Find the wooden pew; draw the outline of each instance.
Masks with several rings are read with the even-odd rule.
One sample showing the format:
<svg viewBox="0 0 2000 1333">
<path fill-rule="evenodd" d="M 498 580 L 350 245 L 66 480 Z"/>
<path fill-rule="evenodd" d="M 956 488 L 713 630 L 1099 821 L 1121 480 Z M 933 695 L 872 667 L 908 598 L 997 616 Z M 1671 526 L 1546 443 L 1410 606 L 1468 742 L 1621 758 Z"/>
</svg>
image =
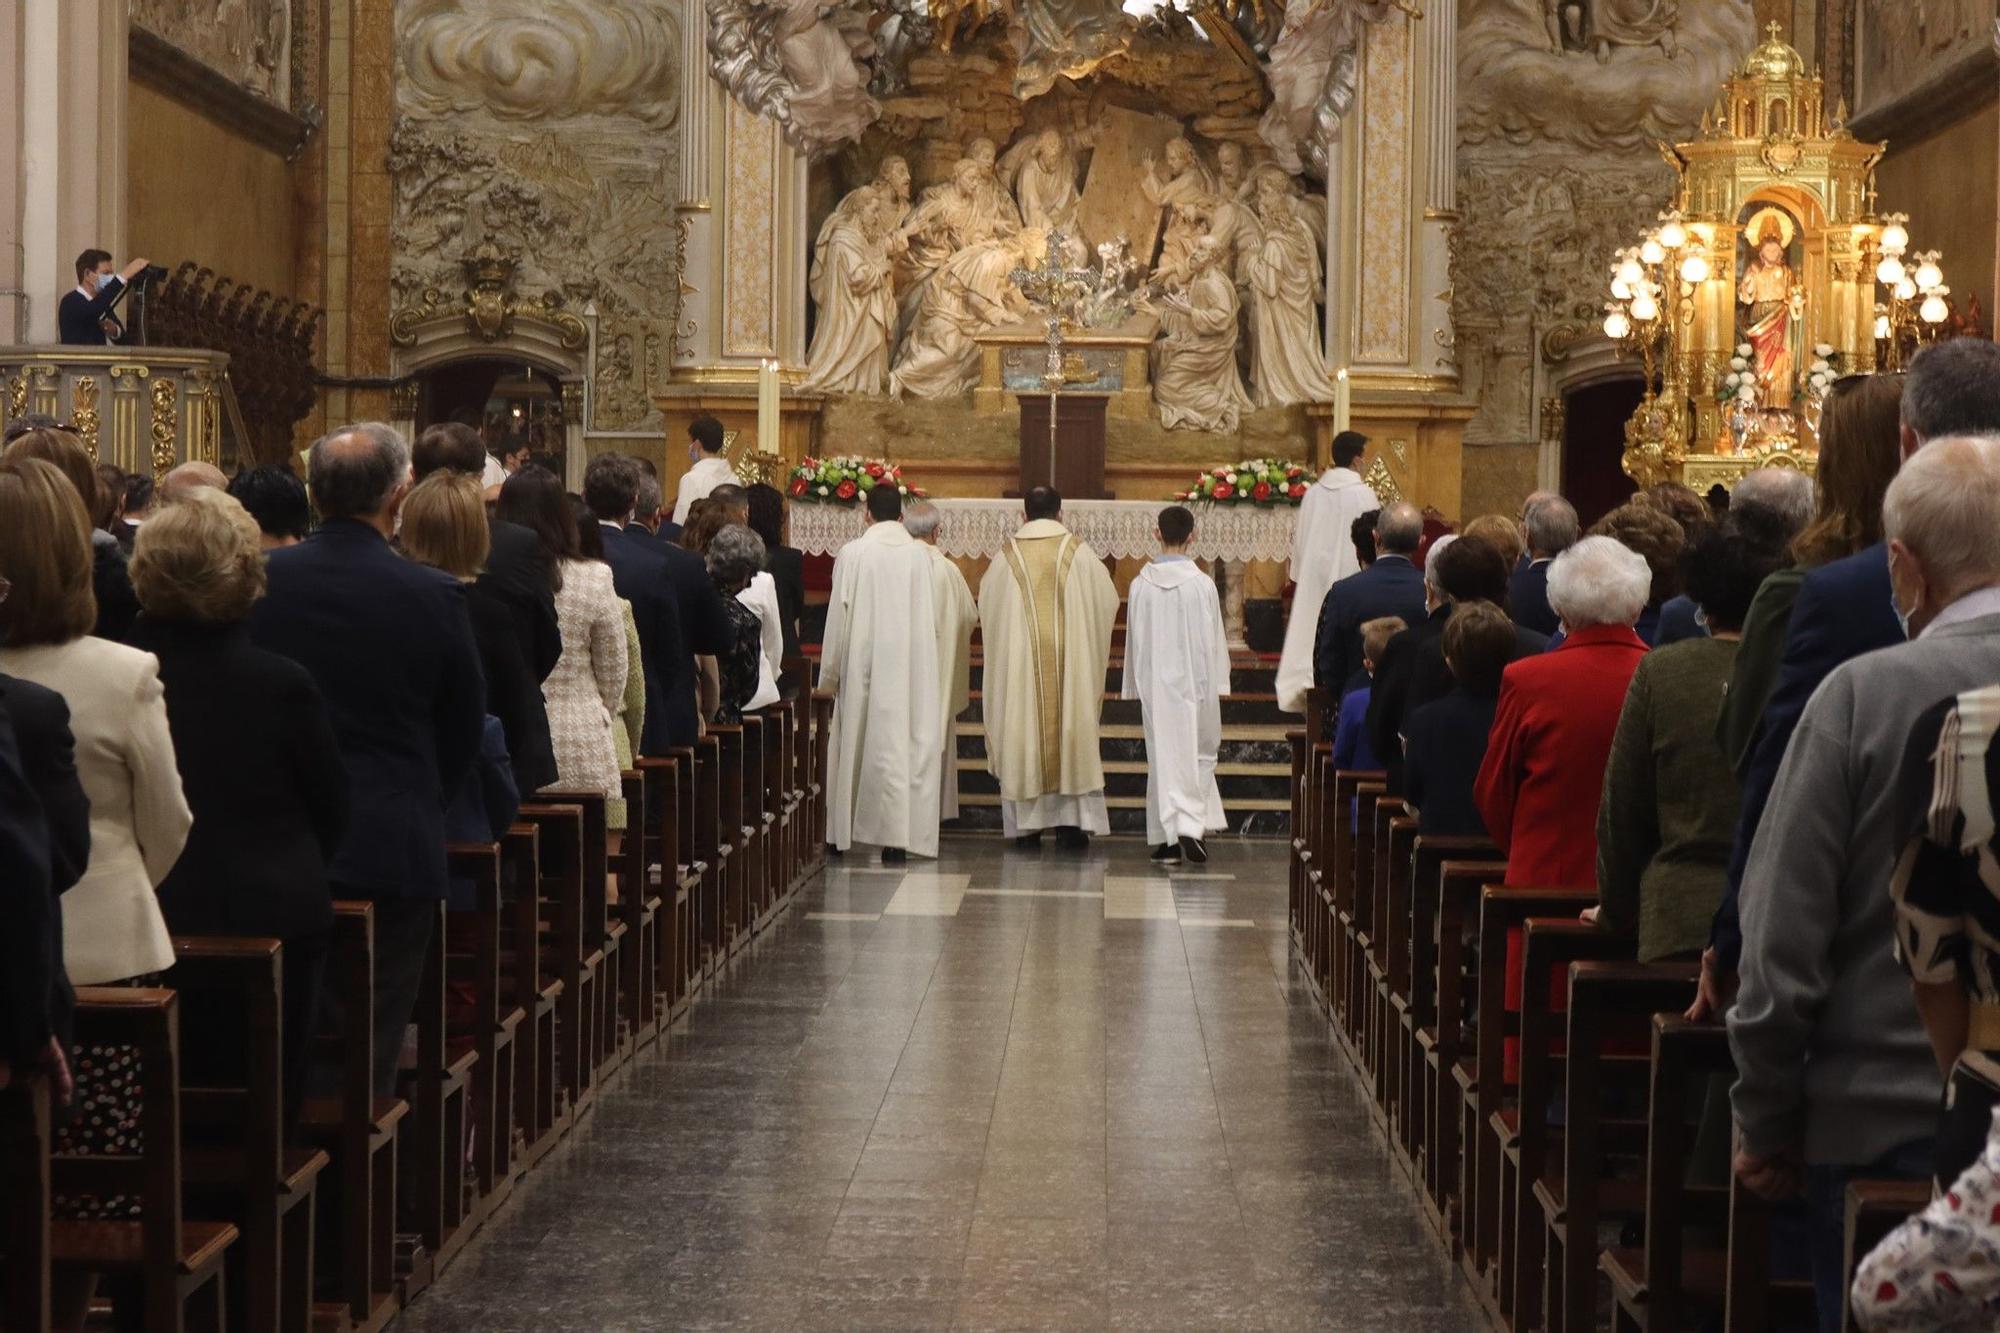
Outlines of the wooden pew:
<svg viewBox="0 0 2000 1333">
<path fill-rule="evenodd" d="M 220 1330 L 226 1326 L 225 1259 L 240 1235 L 234 1225 L 183 1218 L 177 998 L 171 990 L 129 987 L 84 987 L 77 990 L 76 1047 L 130 1047 L 137 1051 L 141 1147 L 137 1156 L 53 1154 L 49 1165 L 51 1189 L 63 1195 L 127 1196 L 138 1199 L 141 1217 L 130 1220 L 56 1221 L 50 1227 L 51 1267 L 58 1277 L 98 1273 L 115 1283 L 137 1287 L 148 1333 L 175 1333 L 189 1327 Z M 188 1302 L 201 1298 L 193 1320 L 189 1320 Z"/>
<path fill-rule="evenodd" d="M 1728 1184 L 1728 1211 L 1723 1302 L 1723 1326 L 1731 1333 L 1764 1333 L 1771 1329 L 1812 1325 L 1817 1308 L 1809 1279 L 1774 1280 L 1770 1272 L 1772 1205 L 1748 1191 L 1732 1176 Z M 1705 1279 L 1713 1264 L 1700 1262 L 1708 1256 L 1689 1256 L 1683 1270 Z"/>
<path fill-rule="evenodd" d="M 827 835 L 827 785 L 830 760 L 830 739 L 834 700 L 831 694 L 815 691 L 811 699 L 813 737 L 811 783 L 813 813 L 811 845 L 814 849 L 814 865 L 824 864 Z"/>
<path fill-rule="evenodd" d="M 1850 1291 L 1860 1264 L 1877 1245 L 1911 1216 L 1925 1209 L 1933 1201 L 1930 1181 L 1862 1179 L 1850 1182 L 1844 1196 L 1844 1292 Z M 1850 1306 L 1843 1313 L 1843 1329 L 1858 1329 Z"/>
<path fill-rule="evenodd" d="M 1371 798 L 1386 791 L 1386 775 L 1377 771 L 1342 771 L 1331 773 L 1331 802 L 1323 802 L 1319 808 L 1321 854 L 1314 858 L 1322 866 L 1322 891 L 1327 904 L 1327 918 L 1323 925 L 1326 975 L 1330 978 L 1329 998 L 1337 1032 L 1346 1035 L 1352 1022 L 1352 996 L 1356 965 L 1354 956 L 1355 904 L 1354 888 L 1358 833 L 1355 811 L 1365 790 Z M 1331 768 L 1330 750 L 1325 763 Z"/>
<path fill-rule="evenodd" d="M 653 991 L 662 1030 L 685 1010 L 690 972 L 689 954 L 700 875 L 691 869 L 691 846 L 692 750 L 677 750 L 671 756 L 643 758 L 637 761 L 647 813 L 644 830 L 647 879 L 659 902 L 653 925 Z"/>
<path fill-rule="evenodd" d="M 379 1329 L 397 1310 L 395 1259 L 396 1188 L 398 1140 L 410 1106 L 400 1098 L 375 1098 L 373 1090 L 373 1042 L 374 908 L 369 902 L 335 901 L 335 925 L 321 993 L 331 998 L 340 1016 L 338 1034 L 323 1034 L 314 1044 L 330 1055 L 325 1062 L 338 1069 L 338 1085 L 332 1097 L 308 1097 L 300 1128 L 302 1138 L 327 1152 L 332 1167 L 320 1195 L 318 1267 L 323 1281 L 336 1287 L 354 1323 L 362 1329 Z"/>
<path fill-rule="evenodd" d="M 518 1150 L 511 1143 L 507 1175 L 514 1177 L 545 1155 L 567 1129 L 569 1121 L 557 1051 L 558 1010 L 566 986 L 550 952 L 542 947 L 540 931 L 540 830 L 534 823 L 516 823 L 501 841 L 503 898 L 500 964 L 503 1016 L 517 1009 L 522 1016 L 513 1041 L 515 1057 L 511 1079 L 514 1095 L 513 1120 L 519 1134 Z"/>
<path fill-rule="evenodd" d="M 1365 1038 L 1369 1015 L 1370 961 L 1373 951 L 1373 913 L 1372 874 L 1375 861 L 1375 812 L 1377 804 L 1388 799 L 1385 782 L 1365 782 L 1354 788 L 1358 811 L 1344 820 L 1337 809 L 1335 820 L 1352 828 L 1336 889 L 1336 900 L 1340 907 L 1342 989 L 1339 1031 L 1365 1074 Z"/>
<path fill-rule="evenodd" d="M 1549 1333 L 1587 1333 L 1595 1327 L 1600 1259 L 1598 1231 L 1601 1222 L 1643 1223 L 1646 1215 L 1646 1154 L 1652 1115 L 1686 1116 L 1686 1106 L 1673 1106 L 1654 1085 L 1651 1051 L 1655 1016 L 1684 1010 L 1694 995 L 1699 968 L 1693 964 L 1579 961 L 1570 967 L 1567 1049 L 1564 1058 L 1565 1125 L 1550 1155 L 1554 1166 L 1531 1185 L 1540 1210 L 1546 1256 L 1542 1299 Z M 1645 1119 L 1619 1110 L 1627 1105 L 1647 1107 Z"/>
<path fill-rule="evenodd" d="M 686 747 L 673 751 L 678 768 L 678 865 L 686 888 L 676 926 L 680 978 L 673 1003 L 676 1017 L 691 1005 L 703 982 L 706 955 L 705 936 L 708 889 L 715 870 L 716 771 L 712 756 L 707 764 L 702 762 L 703 747 Z"/>
<path fill-rule="evenodd" d="M 1567 978 L 1568 965 L 1579 961 L 1629 959 L 1635 946 L 1631 940 L 1578 920 L 1573 907 L 1567 915 L 1528 919 L 1524 924 L 1519 1084 L 1512 1108 L 1503 1106 L 1491 1124 L 1501 1149 L 1500 1205 L 1504 1211 L 1499 1254 L 1499 1303 L 1517 1331 L 1541 1328 L 1546 1233 L 1536 1191 L 1559 1156 L 1561 1136 L 1549 1122 L 1549 1107 L 1562 1104 L 1566 1079 L 1565 1016 L 1553 1010 L 1550 992 L 1552 978 Z M 1496 959 L 1485 959 L 1482 965 L 1490 970 Z"/>
<path fill-rule="evenodd" d="M 695 858 L 704 867 L 695 913 L 697 972 L 690 989 L 698 990 L 717 969 L 720 951 L 726 947 L 722 915 L 731 842 L 724 825 L 721 745 L 713 730 L 694 746 L 695 783 L 693 821 L 695 836 Z"/>
<path fill-rule="evenodd" d="M 429 1271 L 415 1275 L 419 1287 L 470 1238 L 476 1218 L 466 1200 L 465 1177 L 469 1131 L 475 1123 L 476 1085 L 490 1078 L 492 1065 L 482 1066 L 480 1033 L 497 1022 L 497 960 L 491 984 L 480 994 L 477 973 L 472 973 L 471 1013 L 451 1021 L 448 981 L 451 971 L 451 914 L 439 903 L 439 916 L 427 954 L 414 1015 L 417 1037 L 416 1066 L 404 1074 L 413 1110 L 400 1163 L 409 1183 L 399 1191 L 404 1229 L 417 1239 Z M 497 959 L 497 918 L 493 949 Z"/>
<path fill-rule="evenodd" d="M 1474 1047 L 1465 1042 L 1480 984 L 1476 956 L 1467 941 L 1476 939 L 1483 890 L 1505 879 L 1505 861 L 1489 861 L 1445 862 L 1439 867 L 1433 974 L 1432 1025 L 1418 1037 L 1424 1048 L 1428 1132 L 1424 1178 L 1454 1257 L 1463 1257 L 1468 1238 L 1462 1164 L 1470 1159 L 1475 1138 L 1467 1137 L 1467 1107 L 1473 1105 L 1476 1086 Z"/>
<path fill-rule="evenodd" d="M 755 929 L 762 931 L 775 917 L 788 888 L 785 846 L 787 816 L 786 782 L 791 714 L 781 703 L 759 713 L 763 726 L 760 815 L 762 823 L 763 852 L 761 857 Z"/>
<path fill-rule="evenodd" d="M 536 828 L 539 850 L 539 872 L 533 880 L 537 901 L 537 938 L 547 969 L 563 986 L 556 1004 L 555 1064 L 559 1093 L 567 1122 L 571 1124 L 587 1109 L 594 1074 L 594 976 L 586 987 L 583 912 L 585 889 L 585 815 L 580 804 L 523 804 L 518 817 Z"/>
<path fill-rule="evenodd" d="M 626 1026 L 627 1054 L 645 1048 L 657 1038 L 661 1025 L 659 954 L 667 925 L 662 913 L 662 898 L 650 872 L 658 845 L 658 831 L 646 825 L 665 816 L 650 800 L 643 773 L 636 768 L 621 773 L 621 788 L 627 811 L 627 827 L 612 853 L 611 875 L 618 888 L 618 901 L 612 912 L 623 928 L 626 955 L 620 972 L 621 990 L 619 1008 Z"/>
<path fill-rule="evenodd" d="M 1734 1068 L 1725 1028 L 1720 1023 L 1691 1023 L 1676 1013 L 1659 1013 L 1652 1020 L 1643 1246 L 1607 1249 L 1598 1260 L 1612 1287 L 1614 1333 L 1681 1333 L 1718 1323 L 1722 1313 L 1727 1263 L 1722 1239 L 1728 1225 L 1726 1183 L 1689 1182 L 1686 1171 L 1698 1127 L 1689 1100 L 1712 1078 L 1733 1077 Z"/>
<path fill-rule="evenodd" d="M 707 739 L 715 745 L 717 780 L 717 849 L 721 871 L 714 900 L 716 908 L 708 940 L 712 953 L 710 973 L 723 964 L 748 940 L 744 888 L 753 852 L 744 819 L 744 793 L 747 779 L 745 730 L 743 726 L 710 725 Z"/>
<path fill-rule="evenodd" d="M 177 936 L 171 980 L 184 1012 L 201 1020 L 200 1058 L 183 1048 L 180 1097 L 184 1196 L 196 1215 L 223 1217 L 240 1227 L 243 1256 L 232 1272 L 231 1311 L 250 1328 L 304 1333 L 312 1327 L 316 1198 L 319 1177 L 331 1162 L 325 1151 L 285 1146 L 282 1033 L 283 957 L 277 940 Z"/>
<path fill-rule="evenodd" d="M 1398 1020 L 1394 1054 L 1401 1148 L 1417 1179 L 1432 1184 L 1429 1142 L 1432 1134 L 1434 1095 L 1426 1074 L 1426 1057 L 1430 1044 L 1422 1034 L 1436 1031 L 1438 924 L 1444 867 L 1452 863 L 1498 855 L 1491 842 L 1482 837 L 1454 837 L 1419 834 L 1411 847 L 1406 900 L 1398 910 L 1403 922 L 1392 1001 Z"/>
<path fill-rule="evenodd" d="M 47 1333 L 51 1317 L 50 1157 L 53 1145 L 51 1122 L 51 1083 L 44 1074 L 31 1070 L 16 1070 L 8 1087 L 0 1090 L 0 1327 L 31 1333 Z"/>
<path fill-rule="evenodd" d="M 1512 1218 L 1502 1191 L 1502 1152 L 1514 1143 L 1516 1120 L 1514 1090 L 1505 1079 L 1505 1039 L 1519 1035 L 1522 1015 L 1505 1010 L 1505 961 L 1507 932 L 1522 928 L 1529 918 L 1574 913 L 1595 900 L 1595 891 L 1487 887 L 1481 891 L 1479 920 L 1478 1021 L 1475 1067 L 1470 1082 L 1461 1082 L 1461 1193 L 1465 1209 L 1467 1245 L 1466 1264 L 1476 1283 L 1491 1296 L 1498 1291 L 1505 1270 L 1498 1268 L 1502 1228 Z"/>
<path fill-rule="evenodd" d="M 513 1002 L 501 968 L 503 917 L 503 857 L 501 844 L 452 844 L 446 849 L 452 876 L 471 883 L 473 894 L 469 910 L 446 912 L 447 1036 L 453 1049 L 469 1049 L 477 1057 L 469 1072 L 471 1160 L 480 1219 L 507 1195 L 514 1180 L 511 1155 L 515 1132 L 517 1040 L 527 1026 L 525 1009 Z"/>
<path fill-rule="evenodd" d="M 1375 967 L 1374 1024 L 1370 1040 L 1377 1104 L 1391 1140 L 1400 1140 L 1406 1118 L 1399 1078 L 1402 1017 L 1408 1006 L 1409 977 L 1410 885 L 1418 820 L 1406 802 L 1382 819 L 1379 805 L 1380 834 L 1377 841 L 1376 906 L 1378 957 Z"/>
</svg>

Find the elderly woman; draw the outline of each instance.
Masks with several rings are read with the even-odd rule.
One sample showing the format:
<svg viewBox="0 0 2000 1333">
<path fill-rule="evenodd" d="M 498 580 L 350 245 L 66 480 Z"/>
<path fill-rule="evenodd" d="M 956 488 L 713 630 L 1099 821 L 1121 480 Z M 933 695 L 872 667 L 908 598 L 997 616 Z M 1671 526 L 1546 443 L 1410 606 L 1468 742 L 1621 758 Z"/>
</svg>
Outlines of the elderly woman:
<svg viewBox="0 0 2000 1333">
<path fill-rule="evenodd" d="M 1647 560 L 1609 537 L 1591 535 L 1556 557 L 1548 575 L 1548 599 L 1567 637 L 1558 648 L 1515 661 L 1506 668 L 1485 755 L 1475 785 L 1475 799 L 1485 827 L 1507 858 L 1506 885 L 1586 889 L 1596 887 L 1596 823 L 1608 757 L 1630 680 L 1647 648 L 1632 628 L 1648 605 L 1652 577 Z M 1518 1008 L 1521 990 L 1519 940 L 1508 942 L 1507 1007 Z M 1508 1078 L 1514 1078 L 1514 1039 L 1509 1039 Z"/>
<path fill-rule="evenodd" d="M 732 524 L 718 529 L 708 541 L 706 557 L 709 575 L 723 598 L 733 639 L 728 650 L 714 658 L 704 658 L 704 714 L 719 723 L 735 723 L 756 698 L 765 673 L 762 623 L 756 611 L 739 598 L 763 567 L 766 552 L 761 537 L 744 525 Z"/>
<path fill-rule="evenodd" d="M 1650 500 L 1640 496 L 1605 515 L 1590 530 L 1590 535 L 1610 537 L 1645 559 L 1651 575 L 1650 596 L 1633 629 L 1649 648 L 1658 641 L 1664 605 L 1679 593 L 1679 564 L 1692 536 L 1680 522 Z"/>
<path fill-rule="evenodd" d="M 1698 536 L 1682 564 L 1683 582 L 1709 632 L 1647 653 L 1634 672 L 1612 746 L 1597 817 L 1597 878 L 1601 907 L 1593 915 L 1619 934 L 1636 935 L 1639 961 L 1696 958 L 1708 939 L 1710 919 L 1722 896 L 1740 801 L 1739 786 L 1716 737 L 1716 718 L 1727 690 L 1742 624 L 1760 584 L 1779 564 L 1779 552 L 1731 520 Z"/>
<path fill-rule="evenodd" d="M 181 783 L 195 821 L 180 860 L 158 889 L 168 927 L 176 934 L 274 937 L 284 941 L 283 1054 L 288 1125 L 299 1104 L 311 1019 L 334 922 L 325 867 L 344 831 L 348 807 L 347 779 L 319 689 L 302 665 L 251 644 L 245 620 L 267 585 L 259 526 L 238 501 L 213 488 L 196 488 L 140 526 L 130 566 L 142 613 L 134 628 L 134 644 L 156 655 Z"/>
</svg>

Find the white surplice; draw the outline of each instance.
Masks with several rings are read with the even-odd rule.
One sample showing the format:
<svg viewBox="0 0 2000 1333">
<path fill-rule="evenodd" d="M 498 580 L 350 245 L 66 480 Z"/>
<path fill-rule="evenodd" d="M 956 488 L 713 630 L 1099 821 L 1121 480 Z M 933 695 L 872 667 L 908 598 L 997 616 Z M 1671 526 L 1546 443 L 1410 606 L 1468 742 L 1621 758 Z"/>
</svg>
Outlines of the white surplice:
<svg viewBox="0 0 2000 1333">
<path fill-rule="evenodd" d="M 1218 595 L 1213 581 L 1192 559 L 1159 559 L 1144 567 L 1131 585 L 1121 697 L 1141 701 L 1148 769 L 1147 841 L 1156 846 L 1186 837 L 1199 839 L 1227 827 L 1216 775 L 1221 735 L 1220 700 L 1229 687 L 1230 661 Z"/>
<path fill-rule="evenodd" d="M 984 639 L 983 706 L 989 770 L 999 780 L 1007 835 L 1072 825 L 1093 833 L 1109 832 L 1098 726 L 1119 594 L 1098 555 L 1055 520 L 1037 520 L 1024 525 L 987 569 L 978 595 Z"/>
<path fill-rule="evenodd" d="M 693 464 L 681 479 L 672 518 L 674 525 L 685 525 L 693 501 L 706 498 L 718 487 L 724 485 L 742 485 L 741 481 L 725 457 L 719 455 L 705 455 Z"/>
<path fill-rule="evenodd" d="M 843 851 L 858 842 L 935 858 L 938 848 L 942 705 L 931 557 L 897 521 L 873 523 L 836 556 L 823 640 L 819 687 L 835 695 L 829 763 L 828 840 Z"/>
<path fill-rule="evenodd" d="M 957 719 L 969 705 L 970 639 L 977 622 L 977 609 L 967 582 L 955 563 L 933 545 L 924 545 L 932 560 L 933 598 L 940 668 L 940 694 L 943 706 L 940 811 L 942 819 L 956 819 L 960 813 L 957 767 Z"/>
<path fill-rule="evenodd" d="M 774 579 L 768 572 L 760 571 L 753 578 L 752 583 L 737 593 L 737 600 L 750 608 L 758 615 L 760 623 L 760 658 L 758 687 L 751 700 L 742 706 L 745 712 L 756 711 L 777 702 L 780 697 L 778 679 L 782 670 L 783 643 L 780 608 Z"/>
<path fill-rule="evenodd" d="M 1351 538 L 1351 523 L 1362 514 L 1381 507 L 1380 500 L 1359 474 L 1348 468 L 1338 467 L 1326 470 L 1302 500 L 1295 526 L 1290 575 L 1296 586 L 1276 679 L 1277 703 L 1282 711 L 1303 715 L 1306 709 L 1306 696 L 1313 683 L 1313 651 L 1321 604 L 1334 582 L 1358 571 L 1361 566 Z"/>
</svg>

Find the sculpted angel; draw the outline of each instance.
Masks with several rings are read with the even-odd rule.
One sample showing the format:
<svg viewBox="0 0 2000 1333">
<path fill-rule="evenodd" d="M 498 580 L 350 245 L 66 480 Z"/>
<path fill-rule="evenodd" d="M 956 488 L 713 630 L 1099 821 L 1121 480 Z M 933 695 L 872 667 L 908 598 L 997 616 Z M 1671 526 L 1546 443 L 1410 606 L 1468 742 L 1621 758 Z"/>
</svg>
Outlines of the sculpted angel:
<svg viewBox="0 0 2000 1333">
<path fill-rule="evenodd" d="M 867 91 L 870 73 L 864 62 L 875 54 L 866 7 L 851 0 L 717 0 L 711 10 L 709 48 L 714 75 L 744 106 L 780 122 L 789 141 L 815 158 L 855 138 L 880 115 L 880 108 Z"/>
</svg>

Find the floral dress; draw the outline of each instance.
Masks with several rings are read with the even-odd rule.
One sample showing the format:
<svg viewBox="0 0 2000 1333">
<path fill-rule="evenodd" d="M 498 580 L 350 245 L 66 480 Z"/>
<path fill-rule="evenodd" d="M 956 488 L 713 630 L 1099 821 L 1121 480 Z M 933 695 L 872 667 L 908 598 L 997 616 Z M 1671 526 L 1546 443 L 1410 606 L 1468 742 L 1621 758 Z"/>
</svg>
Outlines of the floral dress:
<svg viewBox="0 0 2000 1333">
<path fill-rule="evenodd" d="M 542 686 L 558 771 L 553 789 L 599 792 L 614 800 L 623 793 L 613 731 L 625 690 L 629 666 L 624 611 L 614 589 L 610 567 L 598 561 L 577 559 L 563 562 L 563 585 L 555 597 L 563 647 L 558 662 Z"/>
<path fill-rule="evenodd" d="M 1957 1179 L 1952 1187 L 1886 1237 L 1859 1266 L 1849 1295 L 1854 1319 L 1865 1331 L 1900 1331 L 1989 1330 L 2000 1326 L 2000 1128 L 1994 1129 L 1980 1158 Z"/>
</svg>

